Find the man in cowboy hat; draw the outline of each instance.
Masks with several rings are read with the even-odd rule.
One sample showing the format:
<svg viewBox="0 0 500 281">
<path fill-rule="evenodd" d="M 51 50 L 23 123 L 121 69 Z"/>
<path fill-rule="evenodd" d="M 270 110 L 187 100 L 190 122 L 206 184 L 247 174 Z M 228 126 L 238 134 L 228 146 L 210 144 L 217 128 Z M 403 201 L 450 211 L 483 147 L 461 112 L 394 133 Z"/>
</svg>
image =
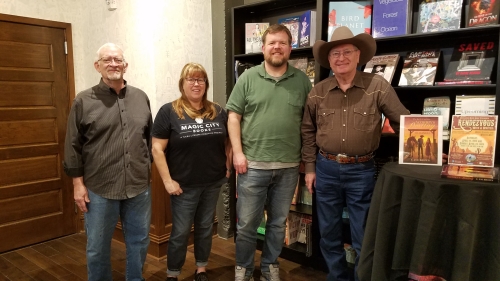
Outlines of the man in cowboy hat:
<svg viewBox="0 0 500 281">
<path fill-rule="evenodd" d="M 382 76 L 355 70 L 359 66 L 366 64 L 376 53 L 376 41 L 368 34 L 354 35 L 348 27 L 339 27 L 333 32 L 330 42 L 318 40 L 313 47 L 313 56 L 320 65 L 333 71 L 334 75 L 318 83 L 308 95 L 301 128 L 303 142 L 302 147 L 302 158 L 305 163 L 305 179 L 307 187 L 312 194 L 314 186 L 316 194 L 316 205 L 321 239 L 320 247 L 329 270 L 328 280 L 349 280 L 342 234 L 342 211 L 346 204 L 349 212 L 352 244 L 357 253 L 356 262 L 357 266 L 364 234 L 364 227 L 375 183 L 375 165 L 373 160 L 374 152 L 378 147 L 381 133 L 381 113 L 390 119 L 392 128 L 398 129 L 400 116 L 410 113 L 401 103 L 396 93 L 389 83 Z"/>
</svg>

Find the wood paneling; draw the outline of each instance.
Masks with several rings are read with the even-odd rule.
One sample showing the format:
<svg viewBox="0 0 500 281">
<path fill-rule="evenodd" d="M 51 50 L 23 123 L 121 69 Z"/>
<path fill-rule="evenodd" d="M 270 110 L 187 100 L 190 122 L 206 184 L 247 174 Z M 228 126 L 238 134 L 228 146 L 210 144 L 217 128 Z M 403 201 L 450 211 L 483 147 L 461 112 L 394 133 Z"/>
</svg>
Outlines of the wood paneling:
<svg viewBox="0 0 500 281">
<path fill-rule="evenodd" d="M 0 170 L 6 176 L 0 177 L 0 187 L 2 186 L 25 183 L 32 181 L 38 181 L 60 177 L 58 155 L 53 155 L 51 156 L 19 159 L 15 160 L 0 161 Z"/>
<path fill-rule="evenodd" d="M 16 54 L 15 56 L 5 55 L 0 56 L 0 68 L 5 67 L 10 67 L 20 69 L 30 68 L 31 69 L 52 69 L 52 64 L 51 49 L 50 45 L 42 44 L 33 44 L 21 42 L 12 42 L 0 41 L 0 54 Z"/>
<path fill-rule="evenodd" d="M 0 96 L 0 107 L 7 106 L 52 106 L 53 102 L 52 83 L 48 82 L 7 82 L 3 81 L 5 82 L 0 82 L 0 89 L 2 89 L 2 93 Z"/>
<path fill-rule="evenodd" d="M 12 121 L 0 121 L 0 132 L 3 132 L 0 136 L 0 146 L 17 145 L 22 145 L 38 143 L 56 142 L 56 120 L 52 119 L 38 119 L 40 120 Z"/>
<path fill-rule="evenodd" d="M 4 224 L 27 219 L 40 216 L 45 216 L 56 213 L 62 213 L 62 207 L 60 203 L 60 198 L 61 196 L 59 190 L 54 191 L 35 194 L 30 194 L 29 196 L 19 197 L 15 197 L 14 199 L 0 200 L 0 224 Z"/>
</svg>

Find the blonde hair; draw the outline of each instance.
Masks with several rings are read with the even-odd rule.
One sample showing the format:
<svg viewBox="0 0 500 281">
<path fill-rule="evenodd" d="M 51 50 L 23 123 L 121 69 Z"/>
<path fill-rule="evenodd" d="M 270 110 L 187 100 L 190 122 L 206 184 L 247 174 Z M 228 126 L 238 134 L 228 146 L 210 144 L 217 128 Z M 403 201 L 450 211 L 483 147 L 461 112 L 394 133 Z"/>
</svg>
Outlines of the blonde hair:
<svg viewBox="0 0 500 281">
<path fill-rule="evenodd" d="M 207 94 L 209 86 L 209 83 L 206 71 L 203 66 L 197 63 L 191 63 L 186 64 L 183 68 L 180 75 L 179 84 L 179 89 L 181 93 L 181 97 L 174 101 L 172 104 L 174 110 L 180 119 L 184 119 L 184 111 L 191 119 L 200 118 L 206 118 L 212 120 L 217 116 L 217 112 L 213 103 L 207 99 Z M 193 108 L 186 95 L 184 91 L 184 83 L 186 78 L 190 77 L 195 74 L 201 74 L 204 79 L 206 79 L 205 87 L 205 91 L 203 95 L 202 102 L 203 107 L 204 111 L 201 113 L 198 109 Z"/>
</svg>

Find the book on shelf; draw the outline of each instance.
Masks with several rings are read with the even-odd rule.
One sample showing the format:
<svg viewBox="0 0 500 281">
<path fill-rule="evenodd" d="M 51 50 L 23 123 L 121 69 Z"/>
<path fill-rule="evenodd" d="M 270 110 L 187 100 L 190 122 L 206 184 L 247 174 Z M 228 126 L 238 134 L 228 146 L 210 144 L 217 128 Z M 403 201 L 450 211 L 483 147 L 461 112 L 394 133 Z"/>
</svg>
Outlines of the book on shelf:
<svg viewBox="0 0 500 281">
<path fill-rule="evenodd" d="M 462 11 L 462 0 L 440 0 L 434 1 L 422 0 L 419 5 L 417 28 L 417 33 L 424 33 L 442 31 L 455 30 L 460 28 L 460 23 Z"/>
<path fill-rule="evenodd" d="M 410 0 L 391 1 L 385 0 L 376 0 L 373 2 L 372 29 L 372 34 L 374 38 L 403 35 L 411 33 L 411 9 L 412 1 Z"/>
<path fill-rule="evenodd" d="M 303 204 L 308 205 L 312 205 L 312 195 L 309 191 L 304 181 L 304 183 L 305 184 L 301 185 L 300 196 L 300 203 Z"/>
<path fill-rule="evenodd" d="M 450 109 L 451 104 L 449 96 L 442 96 L 440 97 L 430 97 L 424 99 L 423 110 L 422 115 L 439 115 L 443 117 L 443 139 L 448 141 L 449 137 L 449 131 Z"/>
<path fill-rule="evenodd" d="M 432 86 L 434 82 L 441 53 L 439 49 L 433 49 L 431 50 L 424 50 L 420 51 L 408 52 L 404 60 L 402 72 L 400 77 L 399 86 L 429 85 Z"/>
<path fill-rule="evenodd" d="M 313 46 L 316 40 L 316 11 L 312 10 L 305 11 L 300 17 L 300 22 L 299 29 L 300 27 L 299 43 L 299 47 L 308 47 Z"/>
<path fill-rule="evenodd" d="M 262 53 L 262 36 L 265 31 L 269 26 L 269 23 L 245 23 L 245 41 L 246 39 L 245 48 L 245 54 L 254 53 Z"/>
<path fill-rule="evenodd" d="M 308 234 L 307 229 L 309 227 L 307 226 L 312 224 L 312 216 L 307 214 L 301 214 L 300 229 L 297 239 L 297 242 L 301 243 L 308 244 L 308 239 L 312 239 L 311 238 Z"/>
<path fill-rule="evenodd" d="M 292 40 L 291 44 L 292 48 L 298 48 L 299 46 L 299 31 L 300 25 L 299 20 L 300 22 L 300 16 L 290 16 L 292 17 L 280 18 L 278 20 L 278 24 L 282 24 L 288 28 L 292 36 Z"/>
<path fill-rule="evenodd" d="M 399 164 L 405 164 L 428 165 L 442 165 L 442 156 L 443 138 L 442 134 L 443 128 L 442 122 L 444 117 L 435 115 L 402 115 L 400 121 L 399 148 Z"/>
<path fill-rule="evenodd" d="M 500 4 L 500 0 L 471 0 L 466 18 L 467 18 L 467 27 L 476 27 L 490 25 L 499 24 Z"/>
<path fill-rule="evenodd" d="M 442 86 L 461 85 L 484 85 L 491 84 L 491 81 L 489 80 L 466 80 L 464 81 L 443 81 L 435 82 L 434 85 L 438 86 Z"/>
<path fill-rule="evenodd" d="M 328 42 L 330 40 L 334 30 L 338 27 L 343 26 L 347 26 L 352 32 L 355 35 L 363 33 L 371 34 L 372 10 L 372 1 L 333 1 L 329 3 L 328 26 Z"/>
<path fill-rule="evenodd" d="M 391 83 L 394 73 L 396 69 L 399 58 L 399 54 L 390 54 L 384 55 L 374 56 L 370 61 L 365 64 L 364 72 L 377 74 L 383 77 L 390 83 Z"/>
<path fill-rule="evenodd" d="M 299 175 L 296 186 L 292 200 L 291 204 L 294 205 L 295 205 L 301 201 L 301 179 L 300 175 Z"/>
<path fill-rule="evenodd" d="M 309 58 L 308 61 L 306 72 L 306 74 L 308 77 L 313 87 L 314 87 L 315 81 L 314 83 L 315 77 L 315 62 L 314 58 Z"/>
<path fill-rule="evenodd" d="M 448 164 L 450 165 L 443 165 L 441 173 L 441 178 L 448 178 L 473 181 L 493 182 L 498 183 L 499 181 L 499 167 L 482 167 L 468 166 L 454 165 Z"/>
<path fill-rule="evenodd" d="M 491 76 L 497 53 L 497 44 L 492 41 L 470 41 L 459 44 L 454 47 L 444 79 L 444 81 L 473 81 L 482 80 L 491 81 Z"/>
<path fill-rule="evenodd" d="M 498 116 L 494 115 L 479 116 L 465 115 L 453 115 L 451 120 L 450 137 L 450 143 L 448 157 L 448 163 L 455 165 L 480 166 L 493 167 L 495 151 L 497 126 Z"/>
<path fill-rule="evenodd" d="M 388 118 L 387 119 L 383 113 L 382 116 L 382 127 L 381 132 L 383 133 L 390 134 L 394 134 L 395 132 L 392 127 L 391 128 L 390 122 Z"/>
<path fill-rule="evenodd" d="M 285 242 L 284 240 L 285 245 L 290 245 L 296 242 L 297 242 L 298 236 L 301 229 L 300 230 L 301 224 L 301 217 L 302 217 L 300 213 L 293 212 L 289 212 L 288 217 L 287 215 L 285 234 Z"/>
<path fill-rule="evenodd" d="M 457 95 L 455 105 L 455 115 L 495 115 L 495 95 Z"/>
<path fill-rule="evenodd" d="M 295 57 L 297 58 L 289 59 L 288 62 L 289 64 L 294 67 L 298 69 L 307 74 L 308 60 L 308 58 L 306 57 Z"/>
</svg>

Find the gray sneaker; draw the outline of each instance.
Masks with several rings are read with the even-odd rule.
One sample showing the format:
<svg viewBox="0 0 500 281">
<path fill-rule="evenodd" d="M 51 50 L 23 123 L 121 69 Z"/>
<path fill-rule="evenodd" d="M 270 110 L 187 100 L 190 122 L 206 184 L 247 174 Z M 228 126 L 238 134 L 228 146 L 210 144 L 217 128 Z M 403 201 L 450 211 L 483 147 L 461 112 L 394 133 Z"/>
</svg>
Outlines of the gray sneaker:
<svg viewBox="0 0 500 281">
<path fill-rule="evenodd" d="M 269 265 L 269 272 L 261 272 L 261 274 L 260 281 L 280 281 L 279 272 L 279 265 L 277 264 L 273 264 Z"/>
<path fill-rule="evenodd" d="M 235 281 L 254 281 L 253 277 L 251 276 L 245 276 L 246 270 L 247 269 L 240 266 L 236 266 L 235 269 Z"/>
</svg>

